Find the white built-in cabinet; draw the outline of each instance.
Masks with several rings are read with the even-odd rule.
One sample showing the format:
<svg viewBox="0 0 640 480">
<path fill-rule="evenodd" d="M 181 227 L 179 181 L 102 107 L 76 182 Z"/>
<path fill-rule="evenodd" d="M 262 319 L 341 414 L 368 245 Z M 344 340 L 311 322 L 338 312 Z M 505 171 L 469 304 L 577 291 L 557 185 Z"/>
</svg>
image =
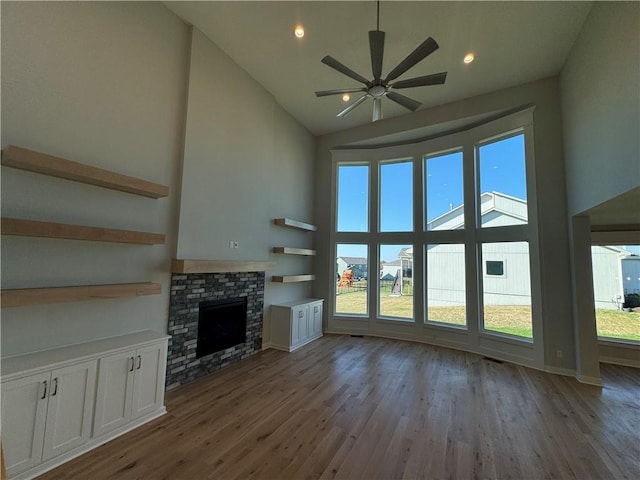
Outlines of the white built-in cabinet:
<svg viewBox="0 0 640 480">
<path fill-rule="evenodd" d="M 1 388 L 2 412 L 2 442 L 9 479 L 32 478 L 81 454 L 164 413 L 164 392 L 168 335 L 146 331 L 2 359 L 2 383 Z"/>
<path fill-rule="evenodd" d="M 322 319 L 323 299 L 307 299 L 296 301 L 271 305 L 271 346 L 276 349 L 283 350 L 291 352 L 316 339 L 322 337 Z"/>
<path fill-rule="evenodd" d="M 95 396 L 96 360 L 85 362 L 21 378 L 2 384 L 2 421 L 3 447 L 7 452 L 9 474 L 26 470 L 79 446 L 90 439 L 93 404 Z"/>
<path fill-rule="evenodd" d="M 94 426 L 94 434 L 99 435 L 107 433 L 128 423 L 133 419 L 143 416 L 156 410 L 162 406 L 166 360 L 166 349 L 161 345 L 151 345 L 140 349 L 121 352 L 100 359 L 100 368 L 97 391 L 101 393 L 97 396 Z"/>
</svg>

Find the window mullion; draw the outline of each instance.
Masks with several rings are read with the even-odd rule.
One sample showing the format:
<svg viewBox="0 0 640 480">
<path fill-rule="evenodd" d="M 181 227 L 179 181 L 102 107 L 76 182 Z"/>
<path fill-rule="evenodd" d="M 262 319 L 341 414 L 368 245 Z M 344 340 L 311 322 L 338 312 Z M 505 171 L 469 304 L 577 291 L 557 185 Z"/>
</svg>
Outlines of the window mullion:
<svg viewBox="0 0 640 480">
<path fill-rule="evenodd" d="M 464 212 L 465 224 L 464 234 L 465 256 L 466 311 L 467 327 L 470 337 L 470 341 L 473 345 L 477 345 L 477 335 L 479 331 L 480 313 L 482 309 L 480 292 L 482 287 L 479 273 L 480 263 L 477 241 L 477 225 L 479 225 L 479 208 L 477 203 L 479 186 L 479 180 L 476 174 L 476 148 L 473 141 L 466 141 L 463 145 L 463 168 L 464 200 L 465 208 Z"/>
</svg>

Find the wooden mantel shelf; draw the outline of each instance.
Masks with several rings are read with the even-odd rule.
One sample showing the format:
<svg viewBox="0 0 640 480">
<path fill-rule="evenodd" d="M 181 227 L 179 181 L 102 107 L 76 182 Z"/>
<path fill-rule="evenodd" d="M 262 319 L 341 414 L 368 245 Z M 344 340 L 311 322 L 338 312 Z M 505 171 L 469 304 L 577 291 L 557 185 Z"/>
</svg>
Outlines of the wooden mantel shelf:
<svg viewBox="0 0 640 480">
<path fill-rule="evenodd" d="M 78 182 L 125 192 L 156 199 L 169 196 L 169 187 L 144 180 L 76 162 L 15 146 L 9 145 L 6 149 L 2 150 L 1 165 Z"/>
<path fill-rule="evenodd" d="M 272 281 L 278 283 L 291 283 L 300 282 L 311 281 L 315 280 L 315 275 L 306 274 L 304 275 L 292 275 L 276 276 L 272 276 Z"/>
<path fill-rule="evenodd" d="M 182 273 L 186 274 L 193 273 L 224 273 L 247 272 L 256 272 L 269 270 L 275 268 L 275 262 L 261 261 L 243 261 L 221 260 L 190 260 L 174 259 L 172 262 L 172 273 Z"/>
<path fill-rule="evenodd" d="M 113 229 L 47 222 L 1 217 L 1 235 L 26 236 L 65 239 L 95 241 L 150 245 L 165 244 L 165 235 L 152 233 Z"/>
<path fill-rule="evenodd" d="M 9 289 L 0 291 L 0 302 L 2 308 L 59 303 L 118 298 L 160 294 L 162 286 L 158 283 L 130 283 L 128 284 L 116 284 L 58 287 L 19 289 Z"/>
<path fill-rule="evenodd" d="M 299 221 L 286 218 L 274 218 L 274 224 L 279 226 L 292 228 L 294 229 L 306 231 L 317 231 L 317 227 L 314 225 Z"/>
<path fill-rule="evenodd" d="M 289 247 L 273 247 L 273 253 L 282 254 L 295 255 L 312 256 L 316 256 L 316 250 L 310 249 L 299 248 Z"/>
</svg>

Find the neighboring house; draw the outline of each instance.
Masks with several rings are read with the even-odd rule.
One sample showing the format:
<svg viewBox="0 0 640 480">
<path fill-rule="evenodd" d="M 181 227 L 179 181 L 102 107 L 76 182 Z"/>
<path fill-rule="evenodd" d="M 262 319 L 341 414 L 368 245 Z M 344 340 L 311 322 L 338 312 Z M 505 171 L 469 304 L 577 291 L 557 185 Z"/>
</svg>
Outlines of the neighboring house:
<svg viewBox="0 0 640 480">
<path fill-rule="evenodd" d="M 621 262 L 622 266 L 623 290 L 625 294 L 636 294 L 640 293 L 640 255 L 632 254 L 622 259 Z"/>
<path fill-rule="evenodd" d="M 380 279 L 391 280 L 395 279 L 396 275 L 397 275 L 401 267 L 401 260 L 397 258 L 397 260 L 381 263 L 380 274 Z"/>
<path fill-rule="evenodd" d="M 339 256 L 336 261 L 337 265 L 337 271 L 339 277 L 345 270 L 349 268 L 353 271 L 354 279 L 367 278 L 367 259 L 363 257 L 357 257 Z"/>
<path fill-rule="evenodd" d="M 531 305 L 529 254 L 527 244 L 523 242 L 483 244 L 483 300 L 485 305 Z M 427 251 L 427 288 L 429 304 L 433 306 L 465 305 L 465 269 L 464 246 L 457 244 L 430 245 Z M 620 308 L 623 298 L 621 260 L 629 257 L 627 251 L 618 248 L 593 246 L 594 290 L 596 308 L 615 309 Z M 499 192 L 486 192 L 481 195 L 481 211 L 482 225 L 486 227 L 520 224 L 527 223 L 527 206 L 525 201 Z M 436 218 L 426 226 L 428 230 L 454 230 L 463 228 L 464 204 Z M 635 278 L 640 277 L 640 261 L 632 264 L 637 268 Z M 630 271 L 629 277 L 633 278 Z"/>
<path fill-rule="evenodd" d="M 623 273 L 622 268 L 624 260 L 631 254 L 622 248 L 611 246 L 592 246 L 592 261 L 595 307 L 605 309 L 620 309 L 624 301 Z"/>
</svg>

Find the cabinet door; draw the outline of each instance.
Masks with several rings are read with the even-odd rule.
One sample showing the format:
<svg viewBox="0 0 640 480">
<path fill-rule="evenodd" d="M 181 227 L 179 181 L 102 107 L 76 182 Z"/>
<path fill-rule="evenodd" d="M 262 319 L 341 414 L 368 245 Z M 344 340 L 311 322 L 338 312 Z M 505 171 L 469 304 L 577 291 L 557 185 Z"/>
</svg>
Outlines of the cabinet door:
<svg viewBox="0 0 640 480">
<path fill-rule="evenodd" d="M 132 419 L 153 412 L 162 406 L 164 402 L 164 391 L 166 367 L 166 343 L 159 345 L 153 345 L 138 349 L 136 353 L 135 373 L 133 391 Z"/>
<path fill-rule="evenodd" d="M 126 424 L 131 417 L 132 405 L 132 393 L 136 352 L 135 350 L 116 354 L 101 358 L 99 362 L 96 407 L 94 422 L 94 436 L 98 436 Z"/>
<path fill-rule="evenodd" d="M 292 347 L 306 340 L 309 336 L 308 329 L 308 308 L 307 304 L 302 306 L 297 306 L 292 308 L 292 342 Z"/>
<path fill-rule="evenodd" d="M 94 360 L 52 371 L 43 450 L 43 460 L 47 460 L 79 446 L 88 441 L 91 435 L 91 426 L 95 396 L 95 388 L 97 361 Z"/>
<path fill-rule="evenodd" d="M 46 419 L 50 376 L 50 372 L 42 373 L 2 383 L 2 418 L 2 446 L 4 450 L 7 473 L 9 477 L 24 471 L 40 463 L 41 460 Z"/>
<path fill-rule="evenodd" d="M 314 337 L 322 335 L 322 307 L 324 303 L 320 302 L 310 304 L 310 336 Z"/>
</svg>

